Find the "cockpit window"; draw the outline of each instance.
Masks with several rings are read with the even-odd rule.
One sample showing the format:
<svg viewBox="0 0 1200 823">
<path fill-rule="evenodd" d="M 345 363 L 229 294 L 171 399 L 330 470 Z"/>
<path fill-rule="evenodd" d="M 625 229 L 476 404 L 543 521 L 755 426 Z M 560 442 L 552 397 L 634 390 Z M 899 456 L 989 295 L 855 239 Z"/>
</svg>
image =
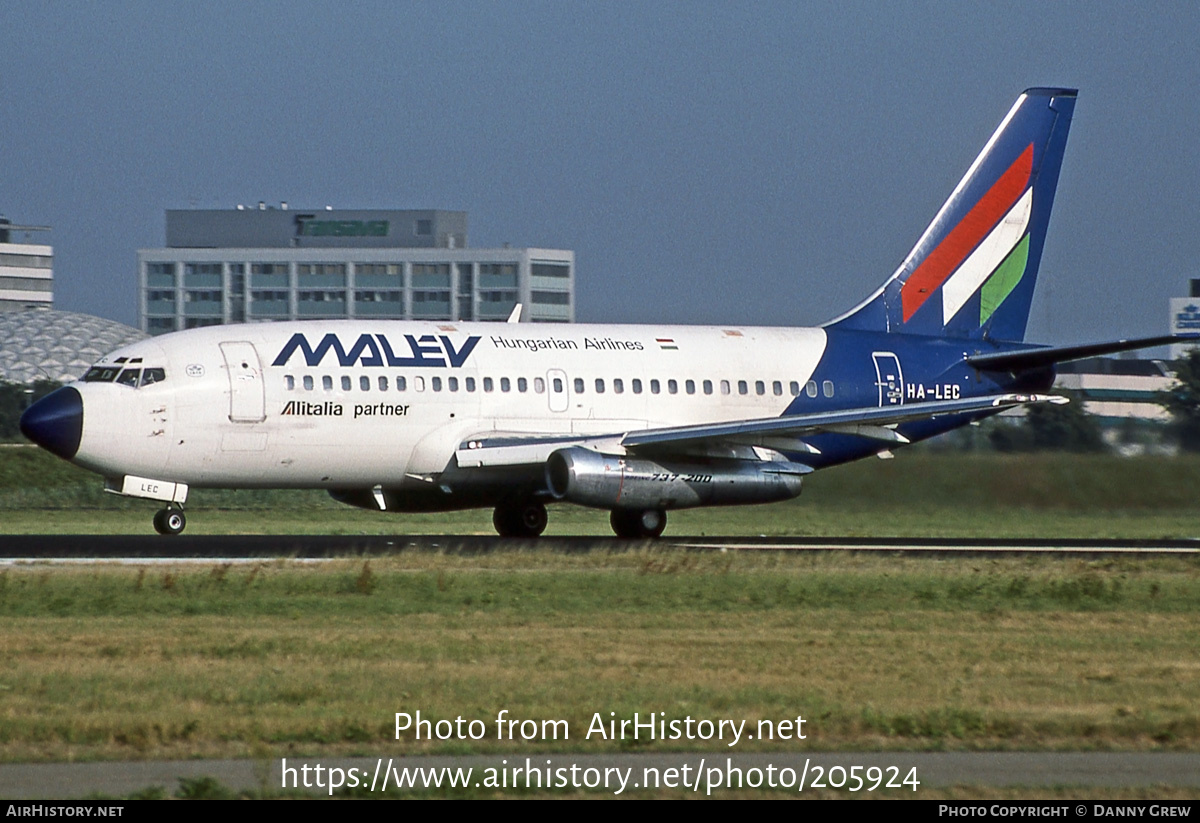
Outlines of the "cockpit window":
<svg viewBox="0 0 1200 823">
<path fill-rule="evenodd" d="M 121 372 L 116 381 L 119 384 L 131 386 L 136 388 L 139 384 L 141 373 L 141 369 L 126 369 Z"/>
<path fill-rule="evenodd" d="M 141 383 L 143 387 L 154 383 L 163 382 L 165 379 L 165 370 L 162 368 L 148 368 L 143 371 Z"/>
<path fill-rule="evenodd" d="M 90 368 L 83 378 L 83 382 L 112 382 L 116 377 L 120 371 L 120 367 L 104 366 L 95 366 Z"/>
<path fill-rule="evenodd" d="M 85 382 L 113 382 L 135 388 L 165 381 L 165 368 L 127 368 L 123 369 L 117 365 L 112 366 L 92 366 L 81 379 Z"/>
</svg>

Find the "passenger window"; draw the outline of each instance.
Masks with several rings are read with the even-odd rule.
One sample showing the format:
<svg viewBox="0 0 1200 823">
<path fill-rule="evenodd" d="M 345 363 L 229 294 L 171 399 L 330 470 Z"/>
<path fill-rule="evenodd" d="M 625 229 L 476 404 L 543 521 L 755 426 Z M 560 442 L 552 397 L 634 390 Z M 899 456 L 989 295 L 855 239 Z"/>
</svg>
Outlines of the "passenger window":
<svg viewBox="0 0 1200 823">
<path fill-rule="evenodd" d="M 575 394 L 581 394 L 584 392 L 584 388 L 585 384 L 583 378 L 574 378 L 573 382 Z"/>
<path fill-rule="evenodd" d="M 678 389 L 678 382 L 674 379 L 668 379 L 668 392 L 673 395 L 677 393 Z"/>
<path fill-rule="evenodd" d="M 553 389 L 555 393 L 562 393 L 564 390 L 564 385 L 562 379 L 556 377 L 553 381 Z"/>
<path fill-rule="evenodd" d="M 425 380 L 423 376 L 415 376 L 414 379 L 414 387 L 415 391 L 420 392 L 425 392 Z"/>
<path fill-rule="evenodd" d="M 343 391 L 350 391 L 352 387 L 352 382 L 349 376 L 345 375 L 341 377 L 341 387 Z"/>
<path fill-rule="evenodd" d="M 385 376 L 379 376 L 378 379 L 378 387 L 379 391 L 384 392 L 388 391 L 388 378 Z"/>
<path fill-rule="evenodd" d="M 792 397 L 798 396 L 800 392 L 799 383 L 796 381 L 790 381 L 789 386 L 790 393 Z"/>
<path fill-rule="evenodd" d="M 614 393 L 620 394 L 623 393 L 624 388 L 623 379 L 617 378 L 613 380 L 613 387 Z"/>
<path fill-rule="evenodd" d="M 822 383 L 823 394 L 827 398 L 832 398 L 834 395 L 834 385 L 832 381 L 827 380 Z"/>
<path fill-rule="evenodd" d="M 116 381 L 119 384 L 125 385 L 136 388 L 139 382 L 141 374 L 141 369 L 124 369 L 117 378 Z"/>
<path fill-rule="evenodd" d="M 143 371 L 141 386 L 146 386 L 155 383 L 163 382 L 165 379 L 165 370 L 161 368 L 148 368 Z"/>
<path fill-rule="evenodd" d="M 650 382 L 650 390 L 652 394 L 660 394 L 660 385 L 659 380 L 653 378 Z"/>
<path fill-rule="evenodd" d="M 494 382 L 493 378 L 489 377 L 483 377 L 483 388 L 484 392 L 489 392 L 489 393 L 494 391 Z"/>
<path fill-rule="evenodd" d="M 597 394 L 603 394 L 605 391 L 605 385 L 603 379 L 597 378 L 595 381 L 595 390 Z"/>
<path fill-rule="evenodd" d="M 534 380 L 534 389 L 535 393 L 541 394 L 545 392 L 545 379 L 537 376 Z"/>
<path fill-rule="evenodd" d="M 465 385 L 466 391 L 471 392 L 476 392 L 476 382 L 475 378 L 471 377 L 467 377 L 465 380 Z"/>
<path fill-rule="evenodd" d="M 731 395 L 731 388 L 729 380 L 720 380 L 721 394 L 724 395 Z"/>
<path fill-rule="evenodd" d="M 685 383 L 685 387 L 687 394 L 691 395 L 695 394 L 696 388 L 694 380 L 689 379 Z"/>
<path fill-rule="evenodd" d="M 503 377 L 500 381 L 501 391 L 506 393 L 510 391 L 511 387 L 511 383 L 509 378 Z"/>
<path fill-rule="evenodd" d="M 517 388 L 519 393 L 523 393 L 527 392 L 528 388 L 528 382 L 526 378 L 522 377 L 517 379 Z"/>
<path fill-rule="evenodd" d="M 641 394 L 643 389 L 642 382 L 641 380 L 636 378 L 631 381 L 632 383 L 632 389 L 633 393 L 637 394 Z"/>
<path fill-rule="evenodd" d="M 359 386 L 361 391 L 370 391 L 370 384 L 369 377 L 365 376 L 360 376 Z"/>
<path fill-rule="evenodd" d="M 713 384 L 711 380 L 705 379 L 702 384 L 704 395 L 711 395 L 713 392 Z"/>
<path fill-rule="evenodd" d="M 407 390 L 407 382 L 405 376 L 396 376 L 395 381 L 396 390 L 402 392 Z"/>
<path fill-rule="evenodd" d="M 291 391 L 295 389 L 295 381 L 294 376 L 290 375 L 285 375 L 285 386 L 287 390 Z"/>
<path fill-rule="evenodd" d="M 748 395 L 748 385 L 747 381 L 743 380 L 738 380 L 738 391 L 740 395 Z"/>
<path fill-rule="evenodd" d="M 314 381 L 312 375 L 305 375 L 303 378 L 303 386 L 306 391 L 312 391 L 314 387 Z"/>
<path fill-rule="evenodd" d="M 765 394 L 765 385 L 763 380 L 759 380 L 755 382 L 755 388 L 756 394 L 761 396 Z"/>
<path fill-rule="evenodd" d="M 442 389 L 442 377 L 431 377 L 431 385 L 432 391 L 436 392 L 440 392 Z"/>
<path fill-rule="evenodd" d="M 453 392 L 457 392 L 459 389 L 459 382 L 457 377 L 450 377 L 447 379 L 448 387 L 449 391 Z"/>
<path fill-rule="evenodd" d="M 332 377 L 328 375 L 324 375 L 322 378 L 322 386 L 325 391 L 332 391 L 333 386 L 333 382 Z"/>
<path fill-rule="evenodd" d="M 773 394 L 776 396 L 782 396 L 783 392 L 783 389 L 781 381 L 774 381 L 772 385 Z"/>
<path fill-rule="evenodd" d="M 808 397 L 813 398 L 817 397 L 818 393 L 817 385 L 815 381 L 808 381 L 805 388 L 805 392 Z"/>
</svg>

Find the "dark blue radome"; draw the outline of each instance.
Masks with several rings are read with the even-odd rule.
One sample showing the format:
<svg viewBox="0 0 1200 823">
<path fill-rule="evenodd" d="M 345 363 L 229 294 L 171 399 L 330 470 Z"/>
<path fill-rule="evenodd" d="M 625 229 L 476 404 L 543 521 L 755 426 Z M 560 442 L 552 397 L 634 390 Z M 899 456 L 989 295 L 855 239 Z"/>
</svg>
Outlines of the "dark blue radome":
<svg viewBox="0 0 1200 823">
<path fill-rule="evenodd" d="M 75 456 L 80 444 L 83 422 L 83 408 L 82 399 L 78 391 L 71 387 L 64 387 L 57 390 L 34 403 L 22 415 L 19 422 L 20 430 L 25 437 L 59 457 L 69 460 Z"/>
</svg>

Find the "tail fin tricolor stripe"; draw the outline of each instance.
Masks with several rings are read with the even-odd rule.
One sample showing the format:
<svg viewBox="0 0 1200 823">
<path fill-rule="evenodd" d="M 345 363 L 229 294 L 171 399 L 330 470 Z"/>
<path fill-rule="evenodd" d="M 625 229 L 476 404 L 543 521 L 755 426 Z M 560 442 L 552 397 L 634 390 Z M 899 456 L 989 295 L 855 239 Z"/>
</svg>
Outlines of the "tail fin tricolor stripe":
<svg viewBox="0 0 1200 823">
<path fill-rule="evenodd" d="M 825 328 L 969 339 L 1019 342 L 1024 337 L 1076 95 L 1071 89 L 1034 88 L 1021 95 L 897 271 L 875 294 L 846 314 L 826 324 Z"/>
<path fill-rule="evenodd" d="M 948 326 L 951 320 L 963 307 L 971 297 L 989 278 L 1009 256 L 1025 234 L 1032 206 L 1032 189 L 1027 189 L 1024 194 L 946 282 L 942 288 L 943 324 Z M 1023 271 L 1023 266 L 1013 286 L 1018 282 Z"/>
<path fill-rule="evenodd" d="M 915 313 L 950 276 L 1013 206 L 1027 187 L 1032 169 L 1033 146 L 1029 145 L 974 206 L 930 253 L 907 279 L 901 290 L 904 322 L 908 322 Z"/>
</svg>

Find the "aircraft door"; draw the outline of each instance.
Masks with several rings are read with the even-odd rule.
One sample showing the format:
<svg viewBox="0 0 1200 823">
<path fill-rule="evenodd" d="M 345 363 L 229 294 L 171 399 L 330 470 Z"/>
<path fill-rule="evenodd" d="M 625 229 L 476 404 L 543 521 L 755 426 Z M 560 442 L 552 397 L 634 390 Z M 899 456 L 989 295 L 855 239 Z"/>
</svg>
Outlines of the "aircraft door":
<svg viewBox="0 0 1200 823">
<path fill-rule="evenodd" d="M 877 377 L 876 383 L 879 394 L 879 406 L 883 407 L 895 405 L 902 405 L 904 401 L 904 383 L 902 371 L 897 355 L 890 352 L 873 352 L 872 356 Z"/>
<path fill-rule="evenodd" d="M 245 423 L 256 423 L 265 420 L 265 399 L 263 375 L 257 352 L 253 344 L 247 341 L 227 341 L 219 344 L 226 364 L 230 385 L 230 408 L 229 419 L 234 422 Z"/>
<path fill-rule="evenodd" d="M 547 390 L 549 407 L 552 412 L 566 412 L 569 405 L 568 381 L 565 372 L 559 369 L 552 369 L 547 372 Z"/>
</svg>

